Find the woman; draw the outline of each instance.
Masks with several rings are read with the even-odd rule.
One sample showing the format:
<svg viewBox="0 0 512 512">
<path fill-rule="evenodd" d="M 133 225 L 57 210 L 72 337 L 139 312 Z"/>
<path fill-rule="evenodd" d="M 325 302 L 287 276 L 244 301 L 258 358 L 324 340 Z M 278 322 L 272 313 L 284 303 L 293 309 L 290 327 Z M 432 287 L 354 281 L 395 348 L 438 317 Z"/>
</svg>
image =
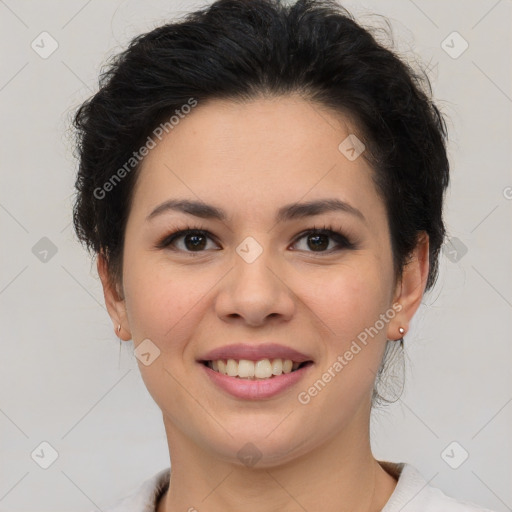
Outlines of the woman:
<svg viewBox="0 0 512 512">
<path fill-rule="evenodd" d="M 305 0 L 287 6 L 276 0 L 220 0 L 180 20 L 137 37 L 101 77 L 100 91 L 80 107 L 75 119 L 81 156 L 73 223 L 79 237 L 96 255 L 107 308 L 119 338 L 133 341 L 143 380 L 163 415 L 172 467 L 157 473 L 111 510 L 172 512 L 182 510 L 314 511 L 464 511 L 484 509 L 452 499 L 425 481 L 414 466 L 375 460 L 370 447 L 369 424 L 371 407 L 380 399 L 376 386 L 388 352 L 402 343 L 423 296 L 435 283 L 438 257 L 445 233 L 442 215 L 443 197 L 449 181 L 445 122 L 417 75 L 393 53 L 382 46 L 336 2 Z"/>
</svg>

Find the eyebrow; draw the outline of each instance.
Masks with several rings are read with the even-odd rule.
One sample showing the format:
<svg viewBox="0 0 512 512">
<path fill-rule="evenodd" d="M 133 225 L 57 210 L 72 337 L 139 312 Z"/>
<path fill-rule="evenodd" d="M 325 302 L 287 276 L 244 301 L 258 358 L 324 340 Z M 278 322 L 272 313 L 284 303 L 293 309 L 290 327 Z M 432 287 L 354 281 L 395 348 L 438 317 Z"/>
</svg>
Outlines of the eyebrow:
<svg viewBox="0 0 512 512">
<path fill-rule="evenodd" d="M 329 198 L 302 203 L 294 203 L 281 207 L 277 212 L 275 221 L 280 222 L 313 216 L 328 212 L 337 211 L 345 212 L 357 217 L 366 224 L 366 219 L 361 211 L 348 203 L 336 198 Z M 192 215 L 200 218 L 209 219 L 215 219 L 221 221 L 226 221 L 227 217 L 226 212 L 220 208 L 199 201 L 170 199 L 158 205 L 147 217 L 145 221 L 149 221 L 162 214 L 169 211 L 176 211 Z"/>
</svg>

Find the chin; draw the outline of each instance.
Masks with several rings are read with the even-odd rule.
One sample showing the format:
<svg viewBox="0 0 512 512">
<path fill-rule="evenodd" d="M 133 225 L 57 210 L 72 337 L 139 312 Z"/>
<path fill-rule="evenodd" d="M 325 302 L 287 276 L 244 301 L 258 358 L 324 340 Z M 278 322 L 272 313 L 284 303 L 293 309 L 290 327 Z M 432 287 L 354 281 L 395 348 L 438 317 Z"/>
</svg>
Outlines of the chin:
<svg viewBox="0 0 512 512">
<path fill-rule="evenodd" d="M 250 468 L 261 469 L 277 467 L 305 454 L 308 450 L 307 446 L 311 444 L 312 437 L 302 430 L 298 432 L 294 429 L 290 429 L 289 425 L 285 427 L 284 423 L 276 428 L 277 422 L 270 428 L 266 422 L 264 429 L 253 422 L 253 428 L 239 429 L 237 433 L 232 433 L 232 437 L 224 432 L 220 439 L 205 438 L 203 442 L 214 457 L 229 463 Z"/>
</svg>

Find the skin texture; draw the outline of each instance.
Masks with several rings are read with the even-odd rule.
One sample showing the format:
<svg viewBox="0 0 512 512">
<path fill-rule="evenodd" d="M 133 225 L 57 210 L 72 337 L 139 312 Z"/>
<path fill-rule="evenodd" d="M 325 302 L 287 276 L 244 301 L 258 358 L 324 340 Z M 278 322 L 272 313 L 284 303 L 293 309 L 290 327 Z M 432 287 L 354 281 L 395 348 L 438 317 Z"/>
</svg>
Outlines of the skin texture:
<svg viewBox="0 0 512 512">
<path fill-rule="evenodd" d="M 296 96 L 252 100 L 243 104 L 225 100 L 201 103 L 145 157 L 137 182 L 126 229 L 122 283 L 111 287 L 106 260 L 99 254 L 98 267 L 108 311 L 123 340 L 133 339 L 135 349 L 147 337 L 161 350 L 160 356 L 150 365 L 138 364 L 147 389 L 162 411 L 172 463 L 170 488 L 158 505 L 159 512 L 195 509 L 213 511 L 290 511 L 303 510 L 344 511 L 381 510 L 397 483 L 378 463 L 371 453 L 369 434 L 370 403 L 375 377 L 388 339 L 399 339 L 421 302 L 428 271 L 428 236 L 421 236 L 399 283 L 393 273 L 391 243 L 384 203 L 372 180 L 372 170 L 362 156 L 351 162 L 337 147 L 351 133 L 357 133 L 342 116 Z M 283 344 L 307 354 L 314 362 L 307 378 L 273 398 L 251 401 L 234 398 L 212 385 L 197 360 L 210 349 L 237 342 L 258 344 L 270 341 Z M 348 348 L 357 335 L 375 323 L 395 303 L 402 308 L 385 326 L 307 405 L 299 403 L 297 395 L 312 385 Z M 275 223 L 274 216 L 279 206 L 325 198 L 338 198 L 361 210 L 366 221 L 345 212 L 327 212 L 313 217 Z M 146 222 L 147 214 L 170 198 L 200 200 L 226 210 L 228 220 L 201 219 L 171 210 Z M 204 239 L 205 246 L 198 251 L 182 236 L 167 248 L 154 248 L 164 236 L 189 227 L 201 227 L 213 235 Z M 305 231 L 326 226 L 342 232 L 356 247 L 341 247 L 334 238 L 324 238 L 327 248 L 317 250 Z M 257 240 L 264 252 L 252 263 L 245 262 L 235 250 L 248 235 Z M 261 452 L 261 459 L 252 467 L 245 466 L 236 454 L 249 441 Z"/>
</svg>

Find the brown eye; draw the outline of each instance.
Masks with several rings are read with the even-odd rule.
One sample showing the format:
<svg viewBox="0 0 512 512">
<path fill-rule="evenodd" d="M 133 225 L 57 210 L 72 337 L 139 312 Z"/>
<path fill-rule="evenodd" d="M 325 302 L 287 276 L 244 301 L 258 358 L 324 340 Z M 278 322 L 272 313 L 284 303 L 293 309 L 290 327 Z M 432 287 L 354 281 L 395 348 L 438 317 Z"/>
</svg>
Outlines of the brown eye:
<svg viewBox="0 0 512 512">
<path fill-rule="evenodd" d="M 309 247 L 313 250 L 321 249 L 325 249 L 328 247 L 329 243 L 329 238 L 327 235 L 321 234 L 311 234 L 313 235 L 308 235 L 308 247 Z"/>
<path fill-rule="evenodd" d="M 355 247 L 353 243 L 350 242 L 346 236 L 339 232 L 324 228 L 325 229 L 313 229 L 302 234 L 295 243 L 296 245 L 299 240 L 306 239 L 305 247 L 297 249 L 300 250 L 304 250 L 307 252 L 315 252 L 320 253 L 325 252 L 329 252 L 342 249 L 350 249 Z M 330 247 L 329 244 L 334 241 L 334 245 Z"/>
<path fill-rule="evenodd" d="M 194 229 L 186 229 L 171 234 L 158 243 L 157 248 L 170 248 L 173 250 L 187 252 L 202 252 L 207 249 L 208 239 L 212 239 L 212 238 L 207 231 Z M 182 241 L 181 248 L 178 243 L 181 239 Z"/>
<path fill-rule="evenodd" d="M 192 251 L 204 249 L 206 245 L 206 237 L 201 234 L 186 234 L 184 237 L 184 244 L 186 248 Z"/>
</svg>

